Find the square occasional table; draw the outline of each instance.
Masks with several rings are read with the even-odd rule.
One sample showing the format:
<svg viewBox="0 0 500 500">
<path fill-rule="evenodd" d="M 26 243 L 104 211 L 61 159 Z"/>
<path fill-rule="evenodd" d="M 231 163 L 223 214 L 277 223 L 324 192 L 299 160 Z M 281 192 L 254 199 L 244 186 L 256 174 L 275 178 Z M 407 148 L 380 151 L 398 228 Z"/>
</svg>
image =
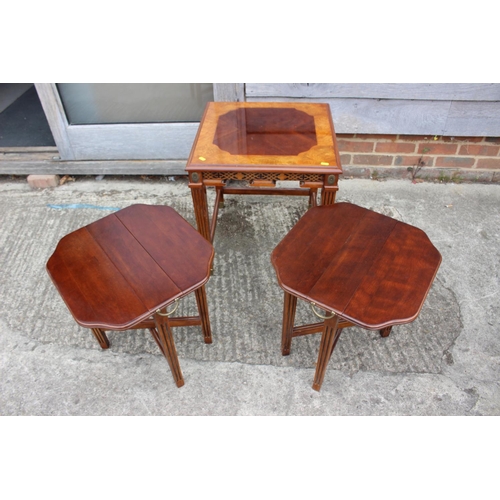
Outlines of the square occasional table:
<svg viewBox="0 0 500 500">
<path fill-rule="evenodd" d="M 186 167 L 188 172 L 198 230 L 211 243 L 214 237 L 219 206 L 223 206 L 224 194 L 246 194 L 299 195 L 309 196 L 311 206 L 317 205 L 317 193 L 321 188 L 321 205 L 334 204 L 338 185 L 338 178 L 342 171 L 329 105 L 320 103 L 272 102 L 209 102 L 206 107 Z M 216 191 L 215 208 L 210 222 L 206 187 L 214 187 Z M 299 188 L 276 188 L 276 181 L 299 181 Z M 249 187 L 232 187 L 227 183 L 232 180 L 250 182 Z"/>
</svg>

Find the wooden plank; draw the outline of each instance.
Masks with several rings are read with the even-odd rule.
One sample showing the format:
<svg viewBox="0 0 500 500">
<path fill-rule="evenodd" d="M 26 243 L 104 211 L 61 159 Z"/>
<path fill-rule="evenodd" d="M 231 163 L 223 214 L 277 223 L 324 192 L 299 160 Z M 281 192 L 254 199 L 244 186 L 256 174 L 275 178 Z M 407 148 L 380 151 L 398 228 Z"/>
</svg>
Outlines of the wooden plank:
<svg viewBox="0 0 500 500">
<path fill-rule="evenodd" d="M 27 147 L 0 147 L 0 155 L 5 154 L 13 154 L 13 153 L 17 154 L 46 153 L 44 152 L 51 153 L 54 157 L 54 155 L 58 156 L 58 151 L 57 147 L 49 146 L 31 146 Z"/>
<path fill-rule="evenodd" d="M 459 136 L 485 136 L 500 137 L 500 102 L 493 103 L 493 102 L 478 103 L 472 102 L 461 102 L 457 101 L 452 103 L 449 111 L 447 121 L 442 135 Z"/>
<path fill-rule="evenodd" d="M 391 99 L 443 100 L 448 101 L 455 100 L 478 101 L 500 101 L 500 83 L 373 83 L 369 84 L 361 83 L 278 83 L 247 83 L 244 87 L 248 100 L 258 100 L 258 98 L 280 97 L 293 98 L 358 98 L 381 99 Z"/>
<path fill-rule="evenodd" d="M 16 151 L 11 152 L 7 151 L 0 151 L 0 163 L 7 161 L 12 162 L 35 161 L 51 161 L 60 159 L 56 148 L 55 152 L 43 152 L 45 151 L 37 152 L 34 151 L 29 153 Z"/>
<path fill-rule="evenodd" d="M 240 102 L 245 101 L 245 83 L 214 83 L 214 101 L 227 102 Z"/>
<path fill-rule="evenodd" d="M 170 297 L 179 295 L 182 291 L 179 287 L 151 256 L 138 239 L 136 234 L 128 229 L 122 222 L 119 213 L 107 217 L 87 226 L 87 230 L 92 236 L 98 245 L 111 260 L 119 275 L 125 277 L 128 285 L 147 308 L 153 310 Z M 145 223 L 151 222 L 146 218 Z"/>
<path fill-rule="evenodd" d="M 75 159 L 67 130 L 68 124 L 62 103 L 59 96 L 55 83 L 34 83 L 53 136 L 61 157 L 65 160 L 71 160 Z"/>
<path fill-rule="evenodd" d="M 118 272 L 112 260 L 92 237 L 86 226 L 62 238 L 47 264 L 47 269 L 55 285 L 75 319 L 80 325 L 88 327 L 123 328 L 132 326 L 141 315 L 147 313 L 148 309 L 137 295 L 124 276 Z"/>
<path fill-rule="evenodd" d="M 415 101 L 393 100 L 353 99 L 308 99 L 307 102 L 327 102 L 330 106 L 336 133 L 386 134 L 433 135 L 442 135 L 445 128 L 448 113 L 451 103 L 446 101 Z M 289 99 L 280 98 L 270 98 L 265 101 L 289 102 Z"/>
<path fill-rule="evenodd" d="M 166 176 L 181 175 L 187 175 L 185 168 L 186 160 L 164 161 L 139 160 L 133 161 L 66 161 L 44 160 L 27 159 L 25 160 L 10 160 L 0 159 L 0 174 L 5 175 L 55 174 L 70 175 L 162 175 Z"/>
<path fill-rule="evenodd" d="M 469 136 L 500 136 L 500 102 L 420 101 L 390 100 L 358 99 L 308 99 L 307 102 L 327 102 L 330 106 L 336 133 L 385 134 L 428 135 Z M 290 102 L 287 98 L 269 98 L 264 101 Z"/>
<path fill-rule="evenodd" d="M 183 296 L 206 282 L 210 274 L 210 267 L 214 253 L 213 247 L 184 219 L 170 207 L 163 206 L 137 205 L 133 207 L 128 207 L 115 214 L 116 216 L 142 247 L 175 285 Z M 164 299 L 165 304 L 173 298 L 169 294 Z M 166 283 L 163 287 L 163 292 L 167 291 Z M 149 285 L 144 284 L 143 287 L 147 289 Z M 146 271 L 144 280 L 148 279 Z M 189 191 L 186 185 L 186 192 Z M 128 271 L 129 275 L 133 271 Z"/>
</svg>

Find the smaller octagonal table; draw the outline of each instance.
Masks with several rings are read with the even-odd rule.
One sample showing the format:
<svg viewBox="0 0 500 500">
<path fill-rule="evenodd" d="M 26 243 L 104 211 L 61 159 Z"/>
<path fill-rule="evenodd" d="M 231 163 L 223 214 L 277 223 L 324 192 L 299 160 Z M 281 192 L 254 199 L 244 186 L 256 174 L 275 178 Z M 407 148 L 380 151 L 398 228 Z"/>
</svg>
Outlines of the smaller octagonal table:
<svg viewBox="0 0 500 500">
<path fill-rule="evenodd" d="M 321 204 L 333 204 L 338 188 L 338 179 L 342 171 L 329 104 L 320 103 L 278 102 L 209 102 L 206 107 L 186 167 L 189 178 L 198 230 L 208 241 L 213 242 L 219 206 L 223 206 L 224 194 L 255 195 L 281 195 L 308 196 L 310 206 L 317 205 L 317 192 L 321 189 Z M 207 201 L 206 187 L 214 187 L 216 191 L 215 206 L 210 220 Z M 276 187 L 277 181 L 297 181 L 297 187 Z M 251 184 L 247 187 L 231 187 L 228 183 L 233 181 L 244 181 Z"/>
<path fill-rule="evenodd" d="M 170 207 L 142 205 L 129 206 L 63 237 L 47 263 L 47 270 L 53 282 L 77 323 L 91 329 L 103 350 L 110 346 L 104 330 L 149 329 L 169 364 L 177 386 L 181 387 L 184 383 L 171 330 L 172 327 L 201 325 L 205 343 L 212 342 L 206 295 L 204 285 L 208 280 L 215 249 L 192 226 Z M 190 317 L 171 317 L 175 309 L 171 305 L 190 292 L 195 292 L 199 315 Z"/>
<path fill-rule="evenodd" d="M 293 337 L 322 332 L 321 340 L 313 385 L 313 389 L 320 391 L 328 362 L 343 328 L 357 326 L 372 330 L 379 330 L 383 337 L 388 336 L 393 325 L 409 323 L 418 316 L 441 262 L 441 255 L 422 230 L 391 218 L 349 203 L 338 203 L 334 205 L 311 208 L 298 222 L 272 252 L 271 260 L 277 274 L 279 285 L 285 290 L 282 338 L 282 355 L 289 355 Z M 311 303 L 313 310 L 323 321 L 313 324 L 294 327 L 297 297 Z M 329 312 L 325 315 L 318 311 L 317 307 Z"/>
</svg>

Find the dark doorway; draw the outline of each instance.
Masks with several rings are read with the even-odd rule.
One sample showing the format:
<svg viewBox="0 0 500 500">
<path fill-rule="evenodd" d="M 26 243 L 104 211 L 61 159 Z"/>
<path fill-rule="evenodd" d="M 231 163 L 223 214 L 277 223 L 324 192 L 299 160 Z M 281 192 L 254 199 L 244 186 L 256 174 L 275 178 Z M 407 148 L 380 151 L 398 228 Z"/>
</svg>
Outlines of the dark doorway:
<svg viewBox="0 0 500 500">
<path fill-rule="evenodd" d="M 0 147 L 19 147 L 24 148 L 50 146 L 56 146 L 51 131 L 34 85 L 30 84 L 10 84 L 0 83 Z"/>
</svg>

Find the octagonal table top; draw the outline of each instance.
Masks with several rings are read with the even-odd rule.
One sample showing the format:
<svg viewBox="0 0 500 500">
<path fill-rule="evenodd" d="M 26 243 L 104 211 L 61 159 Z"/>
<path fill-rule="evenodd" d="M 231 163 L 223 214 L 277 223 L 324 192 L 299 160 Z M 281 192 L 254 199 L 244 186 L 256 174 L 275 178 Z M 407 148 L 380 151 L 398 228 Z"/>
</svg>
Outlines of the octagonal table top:
<svg viewBox="0 0 500 500">
<path fill-rule="evenodd" d="M 310 208 L 273 251 L 271 258 L 280 286 L 290 293 L 365 328 L 374 329 L 411 322 L 418 316 L 441 262 L 441 255 L 422 230 L 407 224 L 350 203 L 337 203 L 333 205 Z"/>
<path fill-rule="evenodd" d="M 209 278 L 214 249 L 194 228 L 171 207 L 136 204 L 118 211 L 71 233 L 62 238 L 47 263 L 47 271 L 74 318 L 83 327 L 117 330 L 127 329 L 150 317 L 157 309 L 165 307 L 175 300 L 202 286 Z"/>
</svg>

